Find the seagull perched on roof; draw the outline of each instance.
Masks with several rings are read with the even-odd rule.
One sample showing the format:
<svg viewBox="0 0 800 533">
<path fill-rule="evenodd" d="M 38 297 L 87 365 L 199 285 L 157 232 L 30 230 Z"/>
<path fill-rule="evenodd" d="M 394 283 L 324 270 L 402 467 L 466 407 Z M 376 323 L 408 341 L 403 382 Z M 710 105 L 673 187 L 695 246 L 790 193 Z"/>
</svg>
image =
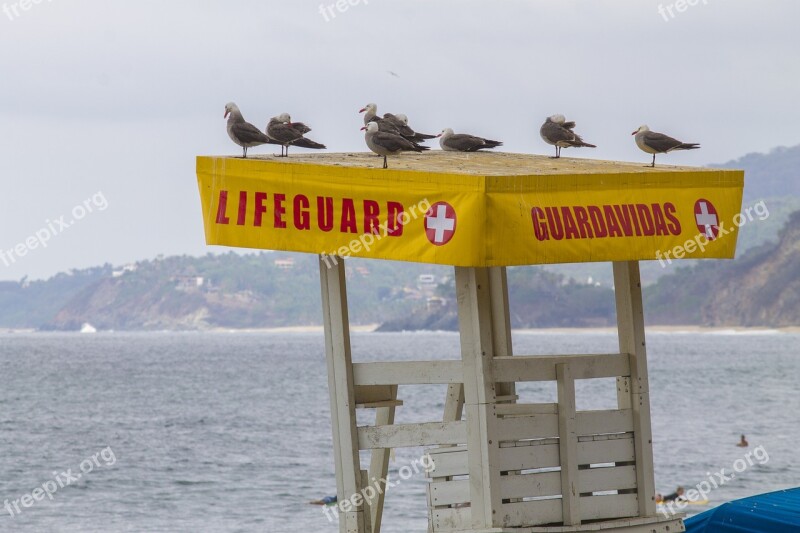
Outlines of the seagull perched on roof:
<svg viewBox="0 0 800 533">
<path fill-rule="evenodd" d="M 291 145 L 314 149 L 326 149 L 325 145 L 313 141 L 304 137 L 305 134 L 311 131 L 311 128 L 300 122 L 292 123 L 289 113 L 282 113 L 282 114 L 272 118 L 267 126 L 266 133 L 269 138 L 282 145 L 281 156 L 283 157 L 288 156 L 288 147 Z"/>
<path fill-rule="evenodd" d="M 547 118 L 540 129 L 540 135 L 544 141 L 556 147 L 556 153 L 555 158 L 560 158 L 561 147 L 588 147 L 595 148 L 595 145 L 584 142 L 581 137 L 572 131 L 576 126 L 575 122 L 566 122 L 564 115 L 557 114 Z"/>
<path fill-rule="evenodd" d="M 391 133 L 401 136 L 414 143 L 418 143 L 428 139 L 432 139 L 437 136 L 425 134 L 415 132 L 408 124 L 408 119 L 406 115 L 400 114 L 395 115 L 387 112 L 382 118 L 377 115 L 377 105 L 373 103 L 369 103 L 358 112 L 364 113 L 364 124 L 371 122 L 376 122 L 379 126 L 379 131 Z"/>
<path fill-rule="evenodd" d="M 489 149 L 501 146 L 504 143 L 466 134 L 455 134 L 452 128 L 445 128 L 439 135 L 441 148 L 445 151 L 474 152 L 483 149 Z"/>
<path fill-rule="evenodd" d="M 649 154 L 653 154 L 653 158 L 651 167 L 655 167 L 655 162 L 656 154 L 661 153 L 667 153 L 678 150 L 691 150 L 700 148 L 699 143 L 684 143 L 666 135 L 651 131 L 647 125 L 643 125 L 631 134 L 635 136 L 635 141 L 638 147 L 643 151 Z"/>
<path fill-rule="evenodd" d="M 247 149 L 256 146 L 264 144 L 272 143 L 269 137 L 262 132 L 254 125 L 246 122 L 238 106 L 234 102 L 226 103 L 224 118 L 228 118 L 227 125 L 227 131 L 229 136 L 233 142 L 243 148 L 243 158 L 247 158 Z"/>
<path fill-rule="evenodd" d="M 383 167 L 384 169 L 388 168 L 387 156 L 392 155 L 397 155 L 403 152 L 411 151 L 418 152 L 429 150 L 427 146 L 421 146 L 399 135 L 392 133 L 380 131 L 377 122 L 370 122 L 360 129 L 365 132 L 365 141 L 370 150 L 384 158 Z"/>
</svg>

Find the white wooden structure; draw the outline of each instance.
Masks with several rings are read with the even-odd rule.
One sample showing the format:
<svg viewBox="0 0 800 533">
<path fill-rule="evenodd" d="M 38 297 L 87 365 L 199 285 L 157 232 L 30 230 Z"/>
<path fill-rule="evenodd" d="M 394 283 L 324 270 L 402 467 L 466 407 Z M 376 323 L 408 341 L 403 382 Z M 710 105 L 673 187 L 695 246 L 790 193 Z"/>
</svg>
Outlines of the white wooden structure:
<svg viewBox="0 0 800 533">
<path fill-rule="evenodd" d="M 461 361 L 438 361 L 351 363 L 344 260 L 320 262 L 325 332 L 339 502 L 361 492 L 370 480 L 386 478 L 390 448 L 429 446 L 434 465 L 428 490 L 429 532 L 528 532 L 607 531 L 660 533 L 684 531 L 681 517 L 666 518 L 656 514 L 646 350 L 638 262 L 617 262 L 614 266 L 620 349 L 617 354 L 534 356 L 512 354 L 505 267 L 475 268 L 455 267 L 462 357 Z M 394 425 L 395 410 L 402 404 L 398 395 L 399 386 L 446 383 L 448 390 L 443 420 L 417 424 Z M 575 379 L 617 378 L 618 407 L 608 411 L 576 411 Z M 384 500 L 382 495 L 340 515 L 340 533 L 379 533 Z M 515 383 L 534 381 L 557 381 L 558 404 L 518 404 Z M 356 410 L 377 409 L 375 426 L 356 427 Z M 361 450 L 373 450 L 369 466 L 363 469 L 358 457 Z"/>
<path fill-rule="evenodd" d="M 682 519 L 656 514 L 647 362 L 638 260 L 655 259 L 662 250 L 681 258 L 733 258 L 737 237 L 715 238 L 723 223 L 730 225 L 741 209 L 743 171 L 673 167 L 644 168 L 640 164 L 563 158 L 556 163 L 548 157 L 523 154 L 495 153 L 467 154 L 439 151 L 396 158 L 389 170 L 378 169 L 372 154 L 321 154 L 255 158 L 197 157 L 197 176 L 208 244 L 320 254 L 320 270 L 341 533 L 380 533 L 384 493 L 363 500 L 374 480 L 386 479 L 391 448 L 426 446 L 435 460 L 427 494 L 430 532 L 548 532 L 605 531 L 661 533 L 683 531 Z M 455 266 L 462 360 L 352 363 L 343 258 L 347 254 L 358 257 Z M 506 265 L 613 261 L 619 340 L 618 354 L 514 355 L 511 342 Z M 447 396 L 442 418 L 418 424 L 394 424 L 407 385 L 446 384 Z M 607 411 L 577 411 L 574 380 L 616 377 L 617 407 Z M 516 383 L 551 380 L 557 383 L 558 403 L 536 404 L 518 402 Z M 374 426 L 358 427 L 356 414 L 359 409 L 376 409 Z M 360 464 L 360 451 L 372 450 L 369 465 Z M 704 246 L 688 246 L 704 235 Z"/>
</svg>

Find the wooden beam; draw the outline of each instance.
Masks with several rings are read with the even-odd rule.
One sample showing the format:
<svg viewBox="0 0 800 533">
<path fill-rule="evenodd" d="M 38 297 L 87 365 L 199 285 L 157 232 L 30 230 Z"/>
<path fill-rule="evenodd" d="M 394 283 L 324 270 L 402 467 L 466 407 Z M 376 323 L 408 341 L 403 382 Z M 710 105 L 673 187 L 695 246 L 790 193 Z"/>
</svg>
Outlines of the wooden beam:
<svg viewBox="0 0 800 533">
<path fill-rule="evenodd" d="M 393 448 L 427 446 L 443 444 L 462 444 L 467 442 L 467 434 L 466 421 L 448 422 L 449 423 L 438 422 L 411 424 L 400 424 L 376 426 L 366 426 L 357 428 L 359 448 L 363 450 L 386 448 Z"/>
<path fill-rule="evenodd" d="M 391 451 L 390 447 L 372 450 L 368 478 L 365 484 L 379 484 L 380 489 L 370 503 L 369 508 L 372 533 L 380 533 L 385 499 L 385 489 L 381 480 L 387 479 Z M 387 405 L 376 409 L 375 425 L 386 426 L 394 424 L 396 405 Z M 389 386 L 388 396 L 401 405 L 403 404 L 397 400 L 398 386 Z"/>
<path fill-rule="evenodd" d="M 461 383 L 463 379 L 462 370 L 462 362 L 456 360 L 446 361 L 419 361 L 385 362 L 353 363 L 354 382 L 359 386 L 394 385 L 412 385 Z"/>
<path fill-rule="evenodd" d="M 336 464 L 337 494 L 339 501 L 343 501 L 360 492 L 362 479 L 360 464 L 355 408 L 356 404 L 351 352 L 344 261 L 342 257 L 329 268 L 320 255 L 319 264 L 321 286 L 326 355 L 332 424 L 334 452 Z M 368 533 L 363 505 L 353 510 L 340 513 L 339 527 L 340 533 Z"/>
<path fill-rule="evenodd" d="M 629 354 L 630 380 L 618 382 L 618 404 L 621 409 L 630 408 L 632 412 L 637 478 L 639 515 L 649 517 L 656 515 L 653 454 L 648 372 L 641 284 L 638 261 L 615 262 L 613 266 L 620 352 Z"/>
<path fill-rule="evenodd" d="M 557 379 L 555 368 L 556 364 L 569 364 L 571 368 L 574 379 L 607 378 L 630 375 L 630 363 L 628 354 L 588 354 L 584 355 L 528 356 L 496 357 L 494 361 L 494 374 L 497 379 L 503 381 L 531 382 L 536 381 L 553 381 Z"/>
<path fill-rule="evenodd" d="M 456 267 L 455 272 L 463 371 L 467 432 L 470 491 L 470 511 L 473 529 L 488 529 L 498 524 L 500 520 L 499 513 L 502 502 L 500 491 L 500 472 L 497 466 L 500 449 L 498 437 L 498 419 L 494 409 L 497 395 L 496 381 L 493 370 L 494 350 L 490 277 L 488 268 L 474 268 Z"/>
<path fill-rule="evenodd" d="M 580 493 L 578 487 L 577 428 L 576 413 L 575 383 L 568 364 L 556 364 L 558 399 L 558 423 L 561 489 L 563 516 L 562 520 L 564 525 L 573 526 L 580 525 Z"/>
</svg>

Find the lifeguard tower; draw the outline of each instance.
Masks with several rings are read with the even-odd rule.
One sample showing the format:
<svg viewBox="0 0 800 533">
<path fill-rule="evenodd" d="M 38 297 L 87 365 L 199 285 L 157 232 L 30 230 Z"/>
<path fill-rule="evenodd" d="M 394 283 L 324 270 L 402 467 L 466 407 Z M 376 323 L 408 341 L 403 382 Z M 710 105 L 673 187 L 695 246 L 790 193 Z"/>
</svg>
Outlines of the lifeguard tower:
<svg viewBox="0 0 800 533">
<path fill-rule="evenodd" d="M 685 530 L 681 518 L 656 512 L 648 373 L 638 260 L 697 258 L 733 258 L 737 237 L 718 232 L 721 226 L 731 227 L 742 206 L 743 171 L 673 167 L 651 168 L 636 164 L 497 153 L 468 154 L 438 152 L 398 157 L 387 171 L 379 168 L 378 158 L 364 154 L 334 154 L 246 159 L 199 157 L 197 170 L 208 244 L 319 254 L 320 274 L 341 533 L 379 533 L 385 497 L 382 492 L 371 498 L 355 497 L 374 481 L 386 478 L 391 448 L 426 446 L 435 465 L 430 474 L 427 502 L 430 532 L 513 533 L 597 531 L 671 533 Z M 454 265 L 460 328 L 461 360 L 352 363 L 344 260 L 347 256 Z M 613 262 L 619 341 L 618 354 L 514 355 L 511 341 L 506 266 L 573 262 Z M 405 390 L 421 384 L 446 384 L 447 396 L 441 419 L 415 424 L 393 424 Z M 591 378 L 616 378 L 616 410 L 577 411 L 574 382 Z M 515 390 L 517 382 L 555 381 L 558 403 L 520 403 Z M 357 410 L 376 409 L 374 426 L 357 427 Z M 371 450 L 370 464 L 360 464 L 361 450 Z"/>
</svg>

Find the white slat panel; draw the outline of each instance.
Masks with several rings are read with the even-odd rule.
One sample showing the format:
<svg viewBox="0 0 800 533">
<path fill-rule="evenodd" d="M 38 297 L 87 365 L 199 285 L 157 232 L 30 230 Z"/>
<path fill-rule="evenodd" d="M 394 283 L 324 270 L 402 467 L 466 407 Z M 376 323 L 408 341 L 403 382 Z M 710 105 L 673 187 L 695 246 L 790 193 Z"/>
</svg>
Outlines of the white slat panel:
<svg viewBox="0 0 800 533">
<path fill-rule="evenodd" d="M 498 430 L 496 436 L 500 442 L 509 441 L 514 441 L 526 439 L 549 438 L 558 436 L 558 415 L 537 415 L 499 419 L 497 425 Z"/>
<path fill-rule="evenodd" d="M 468 459 L 466 447 L 461 446 L 456 448 L 436 448 L 428 450 L 428 452 L 434 462 L 434 466 L 427 477 L 433 478 L 444 477 L 448 477 L 468 474 Z"/>
<path fill-rule="evenodd" d="M 392 448 L 426 446 L 441 444 L 460 444 L 466 442 L 466 423 L 462 421 L 454 422 L 437 422 L 418 424 L 407 424 L 358 427 L 358 434 L 359 449 L 364 450 L 382 448 Z"/>
<path fill-rule="evenodd" d="M 631 434 L 625 434 L 621 435 L 610 435 L 605 438 L 596 437 L 587 439 L 587 437 L 580 437 L 578 445 L 578 460 L 580 465 L 616 462 L 630 462 L 634 461 L 635 457 L 633 438 Z"/>
<path fill-rule="evenodd" d="M 561 495 L 561 475 L 559 471 L 539 473 L 503 476 L 501 484 L 501 494 L 504 499 L 556 496 Z"/>
<path fill-rule="evenodd" d="M 559 448 L 557 443 L 553 444 L 526 446 L 520 446 L 505 448 L 501 448 L 499 469 L 502 471 L 513 471 L 555 467 L 559 467 Z"/>
<path fill-rule="evenodd" d="M 513 381 L 520 382 L 543 381 L 552 381 L 556 380 L 555 364 L 568 364 L 575 379 L 605 378 L 610 377 L 628 376 L 630 372 L 630 362 L 627 354 L 600 354 L 596 355 L 519 356 L 505 357 L 495 357 L 494 362 L 494 376 L 499 381 Z"/>
<path fill-rule="evenodd" d="M 439 506 L 468 503 L 470 502 L 470 487 L 468 478 L 467 479 L 457 480 L 442 482 L 433 482 L 428 485 L 428 498 L 430 506 Z"/>
<path fill-rule="evenodd" d="M 498 404 L 495 409 L 498 416 L 526 416 L 542 414 L 558 414 L 558 404 L 554 403 L 529 404 L 521 403 L 515 403 L 513 404 Z"/>
<path fill-rule="evenodd" d="M 624 409 L 622 410 L 592 411 L 582 411 L 577 413 L 576 418 L 578 435 L 588 435 L 633 432 L 633 418 L 631 409 Z"/>
<path fill-rule="evenodd" d="M 634 466 L 596 468 L 588 469 L 579 471 L 578 476 L 579 493 L 597 492 L 602 491 L 613 490 L 634 489 L 637 487 L 636 476 L 636 470 Z"/>
<path fill-rule="evenodd" d="M 511 503 L 502 505 L 500 513 L 503 527 L 514 527 L 533 526 L 558 522 L 562 522 L 562 503 L 560 498 L 558 499 L 540 500 L 519 502 Z"/>
<path fill-rule="evenodd" d="M 409 362 L 385 362 L 353 363 L 353 371 L 355 384 L 360 386 L 377 385 L 386 385 L 441 384 L 459 383 L 463 381 L 461 361 L 427 361 Z"/>
<path fill-rule="evenodd" d="M 638 516 L 638 498 L 636 494 L 624 494 L 620 495 L 609 495 L 585 497 L 581 498 L 581 516 L 582 520 L 612 519 Z"/>
<path fill-rule="evenodd" d="M 437 532 L 458 531 L 466 531 L 472 529 L 471 509 L 468 507 L 463 507 L 459 508 L 437 509 L 431 510 L 431 516 L 433 524 L 433 531 Z"/>
</svg>

